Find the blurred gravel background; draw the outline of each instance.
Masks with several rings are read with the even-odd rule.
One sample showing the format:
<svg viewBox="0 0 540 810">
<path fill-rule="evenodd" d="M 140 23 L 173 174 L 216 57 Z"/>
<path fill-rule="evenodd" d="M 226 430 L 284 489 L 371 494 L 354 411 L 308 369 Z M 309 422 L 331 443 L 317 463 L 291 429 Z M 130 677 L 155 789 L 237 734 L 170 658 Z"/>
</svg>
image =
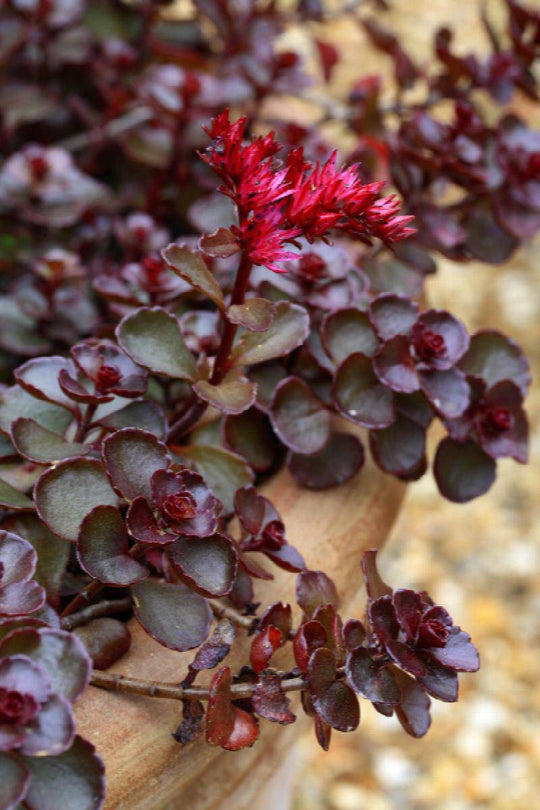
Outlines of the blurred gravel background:
<svg viewBox="0 0 540 810">
<path fill-rule="evenodd" d="M 540 241 L 521 251 L 509 264 L 496 268 L 439 260 L 439 274 L 428 281 L 428 297 L 433 307 L 449 307 L 472 330 L 487 326 L 501 328 L 523 345 L 532 365 L 535 383 L 527 404 L 531 423 L 531 464 L 525 468 L 511 461 L 500 462 L 497 482 L 487 495 L 465 506 L 450 504 L 439 496 L 430 473 L 410 488 L 405 508 L 380 561 L 385 578 L 395 586 L 427 589 L 435 600 L 446 605 L 455 621 L 469 631 L 481 653 L 482 667 L 478 674 L 461 676 L 460 702 L 455 706 L 433 701 L 433 727 L 421 741 L 407 737 L 396 720 L 381 717 L 364 701 L 360 730 L 348 735 L 334 732 L 330 753 L 320 751 L 310 733 L 301 739 L 294 810 L 471 810 L 482 807 L 497 810 L 532 810 L 540 805 L 540 392 L 537 385 L 540 372 Z M 478 20 L 480 3 L 470 0 L 393 0 L 391 14 L 385 16 L 417 59 L 428 58 L 432 32 L 443 23 L 451 25 L 462 52 L 484 45 L 484 34 Z M 364 37 L 350 19 L 325 26 L 325 37 L 339 46 L 344 57 L 332 84 L 337 97 L 344 96 L 354 76 L 389 68 L 386 60 L 366 53 Z M 519 99 L 514 108 L 540 127 L 540 109 Z M 502 1 L 488 2 L 491 18 L 501 18 Z"/>
</svg>

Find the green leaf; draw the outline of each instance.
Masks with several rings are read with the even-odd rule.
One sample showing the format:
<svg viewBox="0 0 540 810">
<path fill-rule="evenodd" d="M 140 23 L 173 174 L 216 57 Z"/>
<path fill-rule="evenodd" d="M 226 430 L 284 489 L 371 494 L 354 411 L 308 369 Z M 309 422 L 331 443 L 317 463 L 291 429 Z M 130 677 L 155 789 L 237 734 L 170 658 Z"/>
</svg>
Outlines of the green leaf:
<svg viewBox="0 0 540 810">
<path fill-rule="evenodd" d="M 243 458 L 234 453 L 218 447 L 198 445 L 192 445 L 182 448 L 182 457 L 194 462 L 198 470 L 219 500 L 223 503 L 226 512 L 231 514 L 234 510 L 234 495 L 237 489 L 252 483 L 254 479 L 253 473 Z"/>
<path fill-rule="evenodd" d="M 20 492 L 5 481 L 0 478 L 0 506 L 16 510 L 34 510 L 35 508 L 33 501 L 27 496 Z"/>
<path fill-rule="evenodd" d="M 184 651 L 199 647 L 206 639 L 210 630 L 212 619 L 212 612 L 206 599 L 181 584 L 172 584 L 149 579 L 131 587 L 135 609 L 135 616 L 147 632 L 160 643 L 173 650 Z"/>
<path fill-rule="evenodd" d="M 36 550 L 38 557 L 36 570 L 33 578 L 46 590 L 48 601 L 54 608 L 58 606 L 62 580 L 70 557 L 70 543 L 52 533 L 35 514 L 20 514 L 13 518 L 9 523 L 10 530 L 28 540 Z"/>
<path fill-rule="evenodd" d="M 102 760 L 96 755 L 94 747 L 87 741 L 77 736 L 69 750 L 58 756 L 24 758 L 24 762 L 33 777 L 25 800 L 25 806 L 30 810 L 58 810 L 63 807 L 70 810 L 98 810 L 102 807 L 105 794 L 104 766 Z"/>
<path fill-rule="evenodd" d="M 78 555 L 81 566 L 91 577 L 104 584 L 120 586 L 127 586 L 146 578 L 149 572 L 146 568 L 128 554 L 128 537 L 122 517 L 114 506 L 98 506 L 88 514 L 82 523 L 77 544 Z"/>
<path fill-rule="evenodd" d="M 329 440 L 331 427 L 331 414 L 314 395 L 305 381 L 299 378 L 291 377 L 282 382 L 276 389 L 270 410 L 270 417 L 275 431 L 284 444 L 295 452 L 309 455 L 320 451 Z"/>
<path fill-rule="evenodd" d="M 2 656 L 19 655 L 26 655 L 44 669 L 50 679 L 52 692 L 62 695 L 72 702 L 76 701 L 89 683 L 91 668 L 91 662 L 82 643 L 69 632 L 45 627 L 47 628 L 25 628 L 15 631 L 0 644 L 0 652 Z"/>
<path fill-rule="evenodd" d="M 56 534 L 71 541 L 76 541 L 82 521 L 87 514 L 98 505 L 116 505 L 117 498 L 110 484 L 104 468 L 100 462 L 82 458 L 61 462 L 41 475 L 35 486 L 34 497 L 38 513 L 47 526 Z"/>
<path fill-rule="evenodd" d="M 36 397 L 71 409 L 77 408 L 75 404 L 62 390 L 58 381 L 60 371 L 71 371 L 72 362 L 61 356 L 34 357 L 16 369 L 15 374 L 16 380 L 27 392 Z"/>
<path fill-rule="evenodd" d="M 0 807 L 4 810 L 16 810 L 19 803 L 25 796 L 29 782 L 29 773 L 22 762 L 5 753 L 0 753 Z"/>
<path fill-rule="evenodd" d="M 151 501 L 152 497 L 151 484 L 151 478 L 153 473 L 158 470 L 165 469 L 169 466 L 170 458 L 166 446 L 155 438 L 153 434 L 134 428 L 127 428 L 116 432 L 106 439 L 103 445 L 102 451 L 106 469 L 115 491 L 127 500 L 131 501 L 138 496 L 142 496 Z"/>
<path fill-rule="evenodd" d="M 292 303 L 281 301 L 276 306 L 276 315 L 268 329 L 263 332 L 244 333 L 233 351 L 233 359 L 234 365 L 251 365 L 288 354 L 304 342 L 309 332 L 309 315 L 303 307 Z"/>
<path fill-rule="evenodd" d="M 251 407 L 255 400 L 257 391 L 256 383 L 250 382 L 243 377 L 239 378 L 233 374 L 229 374 L 220 384 L 214 385 L 207 381 L 199 381 L 193 387 L 200 398 L 219 410 L 227 414 L 239 414 Z"/>
<path fill-rule="evenodd" d="M 230 322 L 241 326 L 249 331 L 256 332 L 266 331 L 273 321 L 276 315 L 276 306 L 273 302 L 263 298 L 252 298 L 247 300 L 244 304 L 231 305 L 227 310 L 226 315 Z"/>
<path fill-rule="evenodd" d="M 173 243 L 162 251 L 162 256 L 170 269 L 187 282 L 196 290 L 211 299 L 219 309 L 225 309 L 225 304 L 221 288 L 201 256 L 185 246 L 179 245 Z"/>
<path fill-rule="evenodd" d="M 193 380 L 197 374 L 193 357 L 185 343 L 178 319 L 160 307 L 153 308 L 142 308 L 127 316 L 121 321 L 116 330 L 117 338 L 120 344 L 133 360 L 154 373 L 177 379 Z"/>
<path fill-rule="evenodd" d="M 32 418 L 41 425 L 59 434 L 63 433 L 73 418 L 72 414 L 64 408 L 58 405 L 38 399 L 25 391 L 18 385 L 7 389 L 0 394 L 0 430 L 9 435 L 13 422 L 22 417 Z"/>
<path fill-rule="evenodd" d="M 90 446 L 75 442 L 68 442 L 61 436 L 43 427 L 33 419 L 25 418 L 20 418 L 13 423 L 12 428 L 13 443 L 20 454 L 31 461 L 39 463 L 51 463 L 67 458 L 86 454 L 91 450 Z"/>
</svg>

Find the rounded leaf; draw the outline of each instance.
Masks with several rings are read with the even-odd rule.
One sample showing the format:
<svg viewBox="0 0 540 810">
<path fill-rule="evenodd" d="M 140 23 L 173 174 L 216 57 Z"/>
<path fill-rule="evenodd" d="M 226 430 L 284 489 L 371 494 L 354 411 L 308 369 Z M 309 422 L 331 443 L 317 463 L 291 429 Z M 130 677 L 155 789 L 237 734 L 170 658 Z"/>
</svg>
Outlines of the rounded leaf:
<svg viewBox="0 0 540 810">
<path fill-rule="evenodd" d="M 256 472 L 262 472 L 268 470 L 272 465 L 276 457 L 277 451 L 279 446 L 266 415 L 254 407 L 247 410 L 241 414 L 228 416 L 223 420 L 222 427 L 224 442 L 229 450 L 241 455 Z"/>
<path fill-rule="evenodd" d="M 168 548 L 168 555 L 173 565 L 180 573 L 190 586 L 204 595 L 211 596 L 223 596 L 230 592 L 236 576 L 237 564 L 237 555 L 233 544 L 226 536 L 215 534 L 210 537 L 202 538 L 186 536 L 180 537 Z"/>
<path fill-rule="evenodd" d="M 25 806 L 30 810 L 57 810 L 62 807 L 69 807 L 69 810 L 99 810 L 102 806 L 105 794 L 104 764 L 95 753 L 94 747 L 87 741 L 77 736 L 69 750 L 57 756 L 51 757 L 33 757 L 25 759 L 25 764 L 30 772 L 32 779 L 25 800 Z"/>
<path fill-rule="evenodd" d="M 98 461 L 82 458 L 62 462 L 42 474 L 35 485 L 34 498 L 39 516 L 54 533 L 68 540 L 76 541 L 79 533 L 80 526 L 85 516 L 98 505 L 116 505 L 117 498 L 110 484 L 103 465 Z"/>
<path fill-rule="evenodd" d="M 371 302 L 368 310 L 371 323 L 379 336 L 383 341 L 387 341 L 399 335 L 408 335 L 418 316 L 418 306 L 408 298 L 391 293 L 379 295 Z"/>
<path fill-rule="evenodd" d="M 162 257 L 172 271 L 196 290 L 209 298 L 216 304 L 219 309 L 224 309 L 225 304 L 220 286 L 211 272 L 201 255 L 194 252 L 184 245 L 179 245 L 172 243 L 161 252 Z"/>
<path fill-rule="evenodd" d="M 118 342 L 135 362 L 154 373 L 173 378 L 193 380 L 196 374 L 194 359 L 185 343 L 178 320 L 161 307 L 142 308 L 126 316 L 119 324 L 116 331 Z"/>
<path fill-rule="evenodd" d="M 234 365 L 249 365 L 259 363 L 288 354 L 304 342 L 309 332 L 309 316 L 306 310 L 297 304 L 282 301 L 277 303 L 275 317 L 270 326 L 263 332 L 253 332 L 242 335 L 233 352 Z"/>
<path fill-rule="evenodd" d="M 181 584 L 172 584 L 149 579 L 132 586 L 132 590 L 136 617 L 145 630 L 158 642 L 173 650 L 184 651 L 196 648 L 204 642 L 209 633 L 212 620 L 212 612 L 206 599 Z"/>
<path fill-rule="evenodd" d="M 464 503 L 487 492 L 495 480 L 496 463 L 472 440 L 460 443 L 450 438 L 445 438 L 438 447 L 434 462 L 434 473 L 440 492 L 449 500 L 459 503 Z"/>
<path fill-rule="evenodd" d="M 360 440 L 354 435 L 345 433 L 334 433 L 327 444 L 318 453 L 308 456 L 295 453 L 290 453 L 288 457 L 288 467 L 294 479 L 301 485 L 311 489 L 324 489 L 341 484 L 353 477 L 363 466 L 365 458 L 363 446 Z"/>
<path fill-rule="evenodd" d="M 397 476 L 406 475 L 417 468 L 425 455 L 425 448 L 426 442 L 424 429 L 404 416 L 398 416 L 395 422 L 387 428 L 376 431 L 370 431 L 369 437 L 371 452 L 376 462 L 384 471 Z"/>
<path fill-rule="evenodd" d="M 95 580 L 108 585 L 127 586 L 139 581 L 148 576 L 148 569 L 128 554 L 128 539 L 123 520 L 117 509 L 112 506 L 97 506 L 86 516 L 81 525 L 77 543 L 77 553 L 82 568 Z"/>
<path fill-rule="evenodd" d="M 333 608 L 337 609 L 339 605 L 339 598 L 333 581 L 322 571 L 303 571 L 298 576 L 296 582 L 296 600 L 299 605 L 307 616 L 311 617 L 317 608 L 322 605 L 330 604 Z"/>
<path fill-rule="evenodd" d="M 331 422 L 331 414 L 314 395 L 306 382 L 298 378 L 290 377 L 280 383 L 276 389 L 270 408 L 270 418 L 276 433 L 286 446 L 295 452 L 310 455 L 319 451 L 324 447 L 330 438 Z"/>
<path fill-rule="evenodd" d="M 243 304 L 232 305 L 227 310 L 226 314 L 227 318 L 230 322 L 238 325 L 249 331 L 255 332 L 259 332 L 267 330 L 271 324 L 276 314 L 276 307 L 274 303 L 264 298 L 250 298 Z"/>
<path fill-rule="evenodd" d="M 12 757 L 5 753 L 0 753 L 0 807 L 4 810 L 15 810 L 26 794 L 30 778 L 29 772 L 21 761 Z"/>
<path fill-rule="evenodd" d="M 225 378 L 220 384 L 214 385 L 208 381 L 204 380 L 198 382 L 194 385 L 194 389 L 200 398 L 219 410 L 227 414 L 239 414 L 245 411 L 252 406 L 255 400 L 257 391 L 256 384 L 245 379 L 229 379 Z"/>
<path fill-rule="evenodd" d="M 448 419 L 454 419 L 462 415 L 469 405 L 470 401 L 470 387 L 463 372 L 455 368 L 443 371 L 433 370 L 419 373 L 421 387 L 427 399 L 440 415 Z"/>
<path fill-rule="evenodd" d="M 373 371 L 370 359 L 361 354 L 355 354 L 347 358 L 338 369 L 334 381 L 332 391 L 334 400 L 339 411 L 348 419 L 367 428 L 380 429 L 389 426 L 395 419 L 395 410 L 393 394 L 391 390 L 381 383 Z"/>
<path fill-rule="evenodd" d="M 500 381 L 508 379 L 517 384 L 525 396 L 531 381 L 531 376 L 528 362 L 519 346 L 513 341 L 501 333 L 493 330 L 487 330 L 478 332 L 472 336 L 469 349 L 460 362 L 460 368 L 467 374 L 477 376 L 484 380 L 489 389 Z"/>
<path fill-rule="evenodd" d="M 402 393 L 412 393 L 419 389 L 420 385 L 415 363 L 410 351 L 409 340 L 403 336 L 397 336 L 385 343 L 373 360 L 373 369 L 380 381 L 393 390 Z"/>
<path fill-rule="evenodd" d="M 12 424 L 12 437 L 14 445 L 20 454 L 31 461 L 43 464 L 53 463 L 57 461 L 76 456 L 84 455 L 91 450 L 91 446 L 75 442 L 66 441 L 63 437 L 47 429 L 32 419 L 26 418 L 20 418 Z"/>
<path fill-rule="evenodd" d="M 44 670 L 49 678 L 53 692 L 62 695 L 71 702 L 76 701 L 89 683 L 91 668 L 91 662 L 81 642 L 71 633 L 61 630 L 46 627 L 42 628 L 24 628 L 15 631 L 0 644 L 0 656 L 23 655 L 28 656 Z"/>
<path fill-rule="evenodd" d="M 379 340 L 370 322 L 367 314 L 355 308 L 348 308 L 339 310 L 328 315 L 323 322 L 321 332 L 323 345 L 330 358 L 339 366 L 349 355 L 360 353 L 368 357 L 373 357 L 379 348 Z"/>
<path fill-rule="evenodd" d="M 104 441 L 102 450 L 105 466 L 113 487 L 116 492 L 130 502 L 140 495 L 148 500 L 152 501 L 151 479 L 154 472 L 167 468 L 171 460 L 166 446 L 156 438 L 154 434 L 134 428 L 127 428 L 115 432 Z"/>
</svg>

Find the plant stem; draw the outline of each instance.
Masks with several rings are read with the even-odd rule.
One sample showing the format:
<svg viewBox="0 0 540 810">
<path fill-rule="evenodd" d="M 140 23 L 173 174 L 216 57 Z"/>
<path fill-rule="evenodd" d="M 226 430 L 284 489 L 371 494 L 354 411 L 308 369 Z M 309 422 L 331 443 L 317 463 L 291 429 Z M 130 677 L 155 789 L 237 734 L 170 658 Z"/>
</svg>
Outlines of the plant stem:
<svg viewBox="0 0 540 810">
<path fill-rule="evenodd" d="M 95 580 L 93 580 L 76 596 L 68 604 L 61 614 L 62 619 L 73 614 L 88 605 L 92 600 L 105 586 L 101 583 Z"/>
<path fill-rule="evenodd" d="M 75 434 L 74 441 L 81 442 L 85 438 L 92 419 L 97 409 L 97 405 L 90 402 L 87 406 L 83 416 Z"/>
<path fill-rule="evenodd" d="M 132 606 L 132 601 L 130 596 L 125 598 L 113 600 L 104 600 L 96 604 L 87 607 L 77 612 L 64 617 L 61 622 L 62 629 L 70 631 L 77 627 L 85 625 L 94 619 L 101 617 L 129 611 Z"/>
<path fill-rule="evenodd" d="M 208 602 L 214 614 L 218 618 L 228 618 L 237 626 L 251 630 L 256 622 L 258 621 L 256 617 L 244 616 L 236 611 L 235 609 L 223 604 L 217 600 L 211 599 L 207 599 Z"/>
<path fill-rule="evenodd" d="M 177 684 L 163 683 L 128 677 L 119 674 L 115 674 L 94 670 L 91 677 L 91 685 L 111 691 L 124 692 L 152 697 L 180 700 L 208 700 L 210 693 L 210 688 L 202 686 L 193 686 L 185 688 Z M 233 700 L 251 698 L 255 691 L 255 684 L 245 683 L 239 683 L 231 685 L 231 696 Z M 304 676 L 282 680 L 281 688 L 283 692 L 303 691 L 306 687 Z"/>
<path fill-rule="evenodd" d="M 91 146 L 93 142 L 98 142 L 107 136 L 112 139 L 137 126 L 148 121 L 154 117 L 154 111 L 147 107 L 136 107 L 123 115 L 111 120 L 107 123 L 88 131 L 71 136 L 59 142 L 57 145 L 71 152 L 76 152 Z"/>
<path fill-rule="evenodd" d="M 237 325 L 232 323 L 223 316 L 224 327 L 220 345 L 215 359 L 213 371 L 210 382 L 215 385 L 220 384 L 228 369 L 228 365 L 229 357 L 237 330 Z M 252 264 L 243 252 L 239 265 L 231 298 L 231 305 L 236 305 L 244 303 L 247 288 L 252 267 Z"/>
<path fill-rule="evenodd" d="M 183 410 L 179 413 L 169 429 L 167 437 L 168 442 L 176 442 L 185 435 L 193 425 L 197 423 L 208 407 L 206 403 L 194 396 L 185 406 Z M 222 315 L 224 326 L 220 345 L 215 359 L 213 371 L 210 382 L 215 385 L 220 384 L 228 369 L 229 357 L 237 330 L 237 325 L 233 324 Z M 236 277 L 231 299 L 231 304 L 240 304 L 244 303 L 247 288 L 252 267 L 252 264 L 246 256 L 242 254 Z"/>
</svg>

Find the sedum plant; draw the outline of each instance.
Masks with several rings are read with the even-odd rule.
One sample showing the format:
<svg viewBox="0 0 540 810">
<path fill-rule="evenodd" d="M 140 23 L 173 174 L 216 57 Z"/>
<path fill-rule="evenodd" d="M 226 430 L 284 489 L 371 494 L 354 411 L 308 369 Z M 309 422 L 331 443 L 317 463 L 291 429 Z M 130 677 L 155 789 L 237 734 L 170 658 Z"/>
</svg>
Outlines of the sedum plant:
<svg viewBox="0 0 540 810">
<path fill-rule="evenodd" d="M 276 47 L 284 27 L 299 23 L 311 30 L 324 81 L 329 81 L 340 55 L 317 34 L 328 12 L 316 2 L 301 2 L 286 13 L 272 3 L 196 2 L 193 20 L 172 21 L 163 2 L 12 1 L 0 5 L 1 116 L 0 217 L 2 221 L 0 321 L 0 809 L 54 810 L 67 799 L 72 810 L 94 810 L 104 803 L 103 765 L 90 743 L 77 736 L 71 707 L 89 685 L 178 700 L 184 717 L 176 731 L 173 711 L 170 731 L 181 746 L 202 733 L 209 744 L 235 751 L 255 743 L 261 720 L 285 725 L 295 721 L 288 694 L 298 691 L 321 746 L 328 749 L 332 730 L 351 731 L 359 725 L 361 697 L 417 738 L 428 732 L 430 698 L 453 702 L 458 696 L 458 672 L 475 672 L 480 662 L 470 638 L 426 592 L 390 588 L 378 575 L 374 550 L 357 562 L 368 593 L 365 617 L 341 616 L 337 588 L 323 571 L 313 571 L 289 539 L 277 506 L 256 491 L 255 484 L 285 464 L 299 485 L 318 490 L 340 485 L 361 470 L 367 450 L 383 472 L 409 482 L 427 473 L 426 431 L 436 419 L 441 437 L 431 464 L 441 495 L 459 504 L 485 493 L 493 483 L 498 458 L 527 459 L 527 420 L 522 405 L 531 381 L 527 361 L 512 339 L 491 328 L 470 335 L 458 316 L 426 306 L 421 290 L 440 253 L 458 261 L 501 262 L 540 228 L 540 137 L 508 108 L 517 93 L 538 99 L 534 70 L 540 49 L 540 15 L 513 0 L 506 0 L 508 27 L 501 35 L 483 16 L 493 50 L 488 56 L 457 56 L 449 29 L 436 33 L 433 63 L 420 69 L 382 21 L 385 3 L 364 4 L 354 20 L 394 63 L 396 85 L 383 95 L 378 76 L 359 76 L 345 105 L 315 95 L 323 120 L 337 115 L 357 144 L 350 154 L 338 154 L 317 125 L 306 128 L 285 118 L 269 121 L 269 101 L 283 94 L 307 97 L 310 81 L 299 54 Z M 131 616 L 162 646 L 194 654 L 181 684 L 152 684 L 106 672 L 129 649 Z M 257 604 L 257 579 L 271 579 L 274 565 L 296 576 L 297 623 L 290 603 Z M 240 633 L 250 636 L 250 656 L 239 673 L 226 664 L 228 653 Z M 273 655 L 284 646 L 290 651 L 288 670 L 273 667 Z M 343 428 L 344 420 L 364 429 L 364 440 Z M 443 124 L 438 108 L 452 109 Z"/>
</svg>

